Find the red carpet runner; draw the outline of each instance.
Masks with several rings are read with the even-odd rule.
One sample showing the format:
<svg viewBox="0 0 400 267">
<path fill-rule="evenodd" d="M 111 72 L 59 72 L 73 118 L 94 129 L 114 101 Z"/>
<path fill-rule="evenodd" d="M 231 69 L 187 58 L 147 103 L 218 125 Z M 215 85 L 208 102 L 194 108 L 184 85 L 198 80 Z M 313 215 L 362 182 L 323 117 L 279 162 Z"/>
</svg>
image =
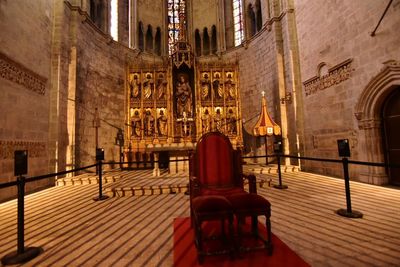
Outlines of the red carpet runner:
<svg viewBox="0 0 400 267">
<path fill-rule="evenodd" d="M 293 251 L 277 237 L 273 234 L 273 240 L 274 250 L 272 256 L 268 256 L 266 250 L 258 250 L 243 253 L 241 258 L 236 257 L 232 260 L 229 259 L 229 255 L 207 256 L 205 257 L 203 265 L 198 265 L 197 258 L 197 251 L 194 244 L 194 233 L 192 228 L 190 228 L 190 218 L 176 218 L 174 221 L 174 266 L 177 267 L 200 266 L 216 266 L 220 267 L 227 266 L 278 266 L 303 267 L 310 266 L 304 261 Z M 214 235 L 218 228 L 218 224 L 210 224 L 205 226 L 210 230 L 214 230 L 211 228 L 215 228 Z M 260 226 L 261 232 L 265 235 L 265 227 Z"/>
</svg>

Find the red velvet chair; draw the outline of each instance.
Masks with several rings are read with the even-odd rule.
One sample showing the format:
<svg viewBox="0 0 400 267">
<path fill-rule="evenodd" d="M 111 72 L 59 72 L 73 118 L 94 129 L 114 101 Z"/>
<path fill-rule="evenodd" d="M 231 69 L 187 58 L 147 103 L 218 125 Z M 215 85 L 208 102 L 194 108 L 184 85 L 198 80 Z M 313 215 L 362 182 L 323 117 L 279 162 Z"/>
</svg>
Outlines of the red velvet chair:
<svg viewBox="0 0 400 267">
<path fill-rule="evenodd" d="M 269 253 L 273 253 L 272 252 L 270 213 L 270 203 L 264 198 L 256 194 L 256 180 L 254 175 L 245 176 L 242 171 L 242 160 L 240 151 L 232 148 L 229 138 L 218 132 L 211 132 L 202 136 L 198 142 L 195 152 L 190 159 L 190 204 L 192 224 L 195 228 L 195 237 L 200 263 L 205 253 L 202 246 L 202 222 L 208 220 L 219 220 L 223 221 L 228 220 L 230 230 L 232 226 L 231 221 L 232 214 L 236 216 L 238 221 L 238 242 L 236 248 L 244 249 L 240 243 L 242 236 L 241 226 L 246 217 L 252 217 L 252 232 L 258 236 L 258 225 L 257 216 L 263 215 L 266 219 L 266 224 L 268 236 L 264 241 Z M 249 193 L 245 191 L 243 181 L 245 178 L 249 180 Z"/>
</svg>

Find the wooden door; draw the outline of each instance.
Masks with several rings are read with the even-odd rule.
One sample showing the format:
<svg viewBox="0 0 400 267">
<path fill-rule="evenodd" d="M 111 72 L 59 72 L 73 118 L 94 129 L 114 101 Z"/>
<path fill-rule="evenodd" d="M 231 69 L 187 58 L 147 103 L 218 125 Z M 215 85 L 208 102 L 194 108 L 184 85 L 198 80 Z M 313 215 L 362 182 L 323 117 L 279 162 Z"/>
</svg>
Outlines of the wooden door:
<svg viewBox="0 0 400 267">
<path fill-rule="evenodd" d="M 384 142 L 386 154 L 386 159 L 387 163 L 400 165 L 400 87 L 397 87 L 391 95 L 387 99 L 384 105 L 383 110 L 383 120 Z M 400 186 L 400 168 L 388 168 L 389 182 L 391 184 Z"/>
</svg>

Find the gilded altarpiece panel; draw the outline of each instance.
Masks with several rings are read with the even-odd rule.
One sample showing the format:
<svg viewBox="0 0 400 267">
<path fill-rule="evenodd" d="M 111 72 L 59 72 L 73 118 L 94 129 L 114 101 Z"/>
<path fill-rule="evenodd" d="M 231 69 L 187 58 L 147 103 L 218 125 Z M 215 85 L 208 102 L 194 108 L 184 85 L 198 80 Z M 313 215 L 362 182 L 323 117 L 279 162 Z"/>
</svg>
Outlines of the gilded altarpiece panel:
<svg viewBox="0 0 400 267">
<path fill-rule="evenodd" d="M 167 68 L 156 66 L 151 68 L 146 68 L 130 69 L 128 76 L 128 91 L 127 100 L 128 104 L 127 125 L 127 135 L 130 147 L 141 144 L 142 147 L 148 144 L 166 143 L 170 135 L 169 127 L 170 121 L 171 99 L 168 78 L 169 74 Z"/>
<path fill-rule="evenodd" d="M 171 148 L 171 150 L 189 143 L 193 145 L 205 133 L 212 131 L 219 131 L 227 135 L 235 147 L 242 147 L 241 116 L 239 90 L 238 70 L 236 64 L 228 65 L 196 65 L 193 74 L 194 78 L 190 85 L 191 99 L 189 106 L 179 103 L 178 93 L 185 81 L 191 80 L 190 75 L 186 77 L 184 73 L 173 74 L 173 68 L 170 64 L 145 67 L 130 67 L 127 76 L 127 107 L 126 136 L 125 151 L 133 157 L 127 160 L 142 161 L 145 154 L 146 160 L 151 160 L 152 155 L 146 151 L 154 151 L 155 147 Z"/>
<path fill-rule="evenodd" d="M 235 64 L 229 65 L 203 64 L 199 64 L 197 68 L 197 100 L 199 113 L 197 117 L 198 133 L 198 137 L 207 132 L 212 131 L 218 131 L 223 133 L 229 137 L 234 146 L 242 146 L 241 117 L 238 71 Z"/>
</svg>

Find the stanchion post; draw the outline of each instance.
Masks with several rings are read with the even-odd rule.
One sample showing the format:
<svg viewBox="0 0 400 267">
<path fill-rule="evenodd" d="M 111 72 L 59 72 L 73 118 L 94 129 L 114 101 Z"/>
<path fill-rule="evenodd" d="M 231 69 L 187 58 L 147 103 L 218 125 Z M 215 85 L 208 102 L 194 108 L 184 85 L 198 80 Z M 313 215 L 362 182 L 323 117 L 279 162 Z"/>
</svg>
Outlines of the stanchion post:
<svg viewBox="0 0 400 267">
<path fill-rule="evenodd" d="M 345 209 L 340 209 L 336 211 L 337 214 L 345 217 L 354 218 L 362 218 L 363 214 L 361 212 L 355 211 L 352 210 L 351 200 L 349 176 L 348 165 L 348 158 L 343 156 L 342 161 L 344 175 L 345 185 L 346 202 L 347 208 Z"/>
<path fill-rule="evenodd" d="M 110 197 L 102 194 L 102 164 L 102 160 L 98 160 L 97 166 L 99 174 L 98 176 L 99 178 L 99 196 L 94 198 L 95 201 L 104 200 L 108 199 Z"/>
<path fill-rule="evenodd" d="M 281 189 L 287 189 L 288 187 L 287 185 L 283 185 L 282 182 L 281 168 L 281 164 L 280 162 L 281 160 L 280 153 L 277 153 L 277 157 L 278 171 L 278 175 L 279 183 L 278 185 L 274 185 L 274 188 Z"/>
<path fill-rule="evenodd" d="M 44 250 L 40 247 L 24 247 L 24 206 L 25 186 L 26 180 L 25 182 L 25 177 L 21 175 L 17 179 L 18 194 L 17 213 L 17 251 L 8 254 L 1 259 L 2 265 L 10 265 L 22 263 L 26 262 L 34 258 L 40 254 Z"/>
<path fill-rule="evenodd" d="M 17 228 L 17 236 L 18 234 L 17 241 L 17 253 L 20 254 L 24 253 L 24 205 L 25 185 L 25 177 L 20 175 L 17 179 L 18 183 L 18 193 L 17 214 L 17 221 L 18 219 Z"/>
</svg>

